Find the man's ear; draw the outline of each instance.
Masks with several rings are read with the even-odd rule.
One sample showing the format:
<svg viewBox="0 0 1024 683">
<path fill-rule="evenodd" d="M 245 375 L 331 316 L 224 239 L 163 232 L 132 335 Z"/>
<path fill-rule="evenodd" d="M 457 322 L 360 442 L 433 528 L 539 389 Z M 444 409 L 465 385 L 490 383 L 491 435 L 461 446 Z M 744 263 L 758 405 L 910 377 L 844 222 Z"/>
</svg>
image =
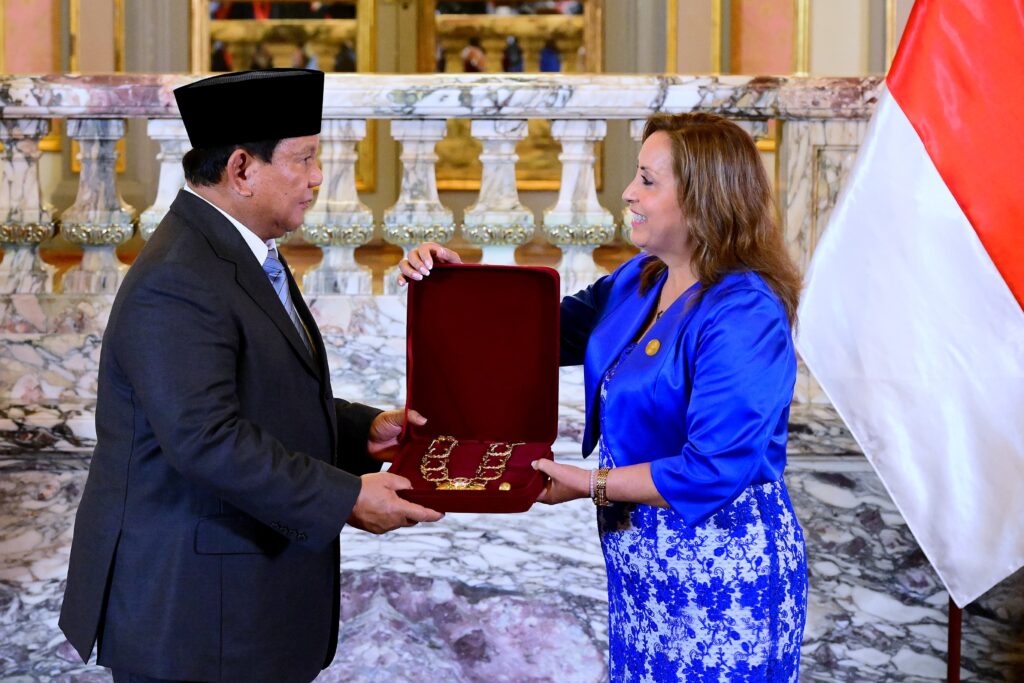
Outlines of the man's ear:
<svg viewBox="0 0 1024 683">
<path fill-rule="evenodd" d="M 230 155 L 225 168 L 225 175 L 229 188 L 242 197 L 251 197 L 253 193 L 252 184 L 255 172 L 259 164 L 259 160 L 242 148 L 236 148 Z"/>
</svg>

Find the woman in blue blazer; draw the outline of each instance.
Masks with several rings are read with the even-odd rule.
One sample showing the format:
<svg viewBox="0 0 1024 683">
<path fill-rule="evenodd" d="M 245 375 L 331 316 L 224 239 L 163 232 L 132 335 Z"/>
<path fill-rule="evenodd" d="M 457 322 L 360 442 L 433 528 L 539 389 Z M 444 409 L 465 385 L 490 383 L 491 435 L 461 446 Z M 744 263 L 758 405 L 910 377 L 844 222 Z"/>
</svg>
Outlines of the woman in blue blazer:
<svg viewBox="0 0 1024 683">
<path fill-rule="evenodd" d="M 778 225 L 769 182 L 753 140 L 735 124 L 710 114 L 657 115 L 648 121 L 635 177 L 622 196 L 631 209 L 632 240 L 643 252 L 588 288 L 564 299 L 561 308 L 561 364 L 584 364 L 587 408 L 583 453 L 599 452 L 600 467 L 593 471 L 543 460 L 534 464 L 552 480 L 540 500 L 553 504 L 589 496 L 598 507 L 598 523 L 608 574 L 611 681 L 797 681 L 806 609 L 807 575 L 804 541 L 784 484 L 788 417 L 797 369 L 791 336 L 801 282 Z M 432 253 L 440 260 L 457 260 L 452 251 L 426 244 L 401 265 L 408 278 L 427 272 Z"/>
</svg>

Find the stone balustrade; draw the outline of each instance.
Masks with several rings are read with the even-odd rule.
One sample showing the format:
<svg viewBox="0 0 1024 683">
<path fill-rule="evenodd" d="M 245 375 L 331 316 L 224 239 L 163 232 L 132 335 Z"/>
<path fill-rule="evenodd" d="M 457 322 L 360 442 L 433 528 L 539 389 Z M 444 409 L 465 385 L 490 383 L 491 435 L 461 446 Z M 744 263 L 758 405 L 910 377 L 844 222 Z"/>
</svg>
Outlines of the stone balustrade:
<svg viewBox="0 0 1024 683">
<path fill-rule="evenodd" d="M 483 179 L 478 200 L 466 214 L 462 231 L 469 241 L 486 247 L 485 260 L 511 261 L 510 249 L 531 238 L 536 228 L 564 253 L 559 269 L 568 288 L 588 283 L 602 272 L 593 262 L 592 251 L 615 238 L 617 217 L 597 202 L 594 146 L 604 138 L 607 120 L 624 119 L 636 122 L 657 111 L 713 111 L 738 119 L 755 129 L 772 118 L 785 128 L 780 149 L 779 192 L 788 238 L 801 264 L 807 261 L 872 110 L 878 79 L 815 79 L 728 77 L 438 74 L 402 76 L 328 75 L 324 108 L 324 195 L 311 213 L 304 237 L 325 251 L 324 272 L 306 278 L 315 291 L 364 291 L 363 286 L 336 280 L 340 271 L 362 279 L 366 275 L 350 265 L 352 249 L 373 237 L 368 210 L 359 201 L 354 175 L 355 143 L 364 136 L 367 119 L 392 119 L 392 136 L 402 144 L 402 183 L 399 196 L 376 230 L 389 241 L 406 247 L 424 238 L 449 240 L 458 226 L 436 192 L 434 145 L 444 134 L 444 121 L 455 117 L 472 120 L 472 132 L 482 143 Z M 63 237 L 85 249 L 84 262 L 64 279 L 65 292 L 114 292 L 124 269 L 115 262 L 114 247 L 131 237 L 134 211 L 119 198 L 114 171 L 115 143 L 124 133 L 124 118 L 147 118 L 149 136 L 160 143 L 160 179 L 155 203 L 141 212 L 139 224 L 143 237 L 149 236 L 182 182 L 179 159 L 189 145 L 177 115 L 171 90 L 192 78 L 178 75 L 132 76 L 1 76 L 0 117 L 8 144 L 3 171 L 8 194 L 0 200 L 8 215 L 0 239 L 9 256 L 0 265 L 4 291 L 19 293 L 48 288 L 36 249 L 52 232 L 52 220 L 38 191 L 37 139 L 48 119 L 67 118 L 69 136 L 81 142 L 82 171 L 78 199 L 61 217 Z M 562 177 L 557 203 L 545 211 L 539 222 L 518 200 L 513 169 L 515 143 L 530 117 L 551 120 L 553 137 L 562 144 Z"/>
<path fill-rule="evenodd" d="M 620 206 L 602 207 L 595 188 L 596 146 L 605 139 L 608 120 L 628 120 L 632 139 L 639 139 L 644 119 L 654 112 L 710 111 L 733 117 L 756 136 L 763 136 L 771 119 L 781 130 L 777 151 L 779 204 L 788 241 L 798 262 L 806 265 L 851 163 L 873 107 L 880 79 L 616 75 L 478 74 L 394 75 L 332 74 L 326 78 L 321 159 L 325 180 L 299 234 L 324 256 L 303 278 L 304 293 L 327 316 L 355 305 L 344 297 L 365 297 L 373 317 L 391 309 L 386 296 L 398 293 L 391 276 L 385 277 L 385 299 L 372 304 L 371 274 L 354 259 L 355 248 L 377 237 L 406 249 L 426 239 L 447 242 L 460 230 L 463 239 L 482 249 L 484 263 L 513 264 L 517 247 L 542 238 L 562 253 L 558 266 L 565 293 L 585 286 L 605 272 L 594 261 L 594 250 L 615 240 L 619 224 L 627 241 L 630 234 Z M 186 75 L 48 76 L 0 76 L 0 175 L 0 249 L 0 306 L 7 316 L 0 334 L 32 329 L 43 335 L 30 353 L 9 336 L 0 340 L 0 394 L 17 404 L 93 397 L 92 361 L 56 370 L 35 356 L 55 339 L 42 338 L 92 309 L 101 319 L 126 270 L 114 250 L 138 231 L 148 239 L 183 182 L 180 159 L 190 146 L 174 105 L 173 89 L 195 78 Z M 437 188 L 435 144 L 444 136 L 447 119 L 470 119 L 471 134 L 481 142 L 482 179 L 477 199 L 465 210 L 460 226 Z M 393 205 L 383 211 L 380 224 L 360 198 L 356 183 L 357 145 L 372 119 L 389 119 L 391 136 L 401 144 L 401 184 Z M 556 202 L 538 215 L 521 202 L 515 171 L 515 144 L 524 137 L 528 119 L 549 120 L 553 138 L 561 144 L 561 180 Z M 159 144 L 159 177 L 152 205 L 137 211 L 121 199 L 115 166 L 126 119 L 146 119 L 148 136 Z M 38 143 L 53 119 L 65 119 L 68 136 L 79 143 L 81 168 L 75 203 L 58 216 L 41 194 Z M 40 246 L 56 234 L 83 249 L 82 260 L 64 274 L 56 291 L 53 268 L 39 257 Z M 801 369 L 795 401 L 808 404 L 827 402 L 806 371 Z M 401 402 L 401 368 L 396 365 L 393 377 L 381 385 L 396 389 L 376 397 L 388 402 Z M 61 342 L 91 354 L 86 336 Z M 334 380 L 342 386 L 359 382 L 340 369 Z M 333 322 L 327 317 L 320 322 L 329 331 Z M 38 295 L 31 305 L 21 295 Z"/>
</svg>

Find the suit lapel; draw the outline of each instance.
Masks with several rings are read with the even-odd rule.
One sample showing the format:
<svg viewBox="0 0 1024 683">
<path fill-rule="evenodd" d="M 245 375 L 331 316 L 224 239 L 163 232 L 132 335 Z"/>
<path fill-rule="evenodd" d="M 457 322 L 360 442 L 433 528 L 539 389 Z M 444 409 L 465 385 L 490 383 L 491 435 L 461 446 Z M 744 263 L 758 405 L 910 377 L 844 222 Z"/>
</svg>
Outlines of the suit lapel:
<svg viewBox="0 0 1024 683">
<path fill-rule="evenodd" d="M 283 256 L 279 253 L 287 275 L 293 304 L 308 332 L 316 357 L 313 361 L 317 364 L 319 371 L 318 375 L 321 381 L 325 407 L 328 413 L 328 422 L 330 426 L 332 438 L 331 464 L 336 464 L 337 429 L 326 349 L 316 321 L 300 293 Z"/>
<path fill-rule="evenodd" d="M 236 263 L 236 280 L 242 288 L 270 318 L 278 329 L 285 337 L 295 353 L 310 373 L 319 378 L 320 374 L 301 339 L 300 333 L 292 322 L 266 274 L 250 253 L 249 264 L 243 259 Z M 288 278 L 292 299 L 297 311 L 306 308 L 300 296 L 296 297 L 294 283 L 286 264 L 283 264 Z"/>
<path fill-rule="evenodd" d="M 237 230 L 224 216 L 205 200 L 182 190 L 170 208 L 176 212 L 204 235 L 219 258 L 234 263 L 237 283 L 243 290 L 272 321 L 286 339 L 307 370 L 314 376 L 321 380 L 322 374 L 307 350 L 266 274 Z M 296 288 L 286 264 L 285 269 L 296 310 L 308 312 Z M 310 337 L 320 337 L 312 332 L 315 327 L 310 329 Z"/>
<path fill-rule="evenodd" d="M 296 311 L 306 329 L 315 357 L 312 359 L 316 365 L 321 376 L 327 376 L 326 352 L 321 335 L 320 336 L 317 322 L 307 305 L 286 261 L 284 255 L 279 252 L 279 256 L 287 276 L 290 295 Z"/>
</svg>

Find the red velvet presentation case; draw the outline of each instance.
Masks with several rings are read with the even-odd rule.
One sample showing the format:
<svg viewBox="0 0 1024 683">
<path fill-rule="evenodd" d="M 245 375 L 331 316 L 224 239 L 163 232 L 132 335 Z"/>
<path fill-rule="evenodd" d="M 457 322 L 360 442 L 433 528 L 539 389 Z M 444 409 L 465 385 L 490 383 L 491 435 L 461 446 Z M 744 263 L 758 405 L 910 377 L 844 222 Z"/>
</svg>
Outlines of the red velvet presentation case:
<svg viewBox="0 0 1024 683">
<path fill-rule="evenodd" d="M 428 277 L 409 284 L 407 336 L 407 410 L 414 409 L 429 419 L 423 427 L 406 423 L 391 471 L 410 479 L 414 488 L 400 493 L 406 499 L 443 512 L 522 512 L 530 508 L 545 485 L 544 476 L 529 465 L 534 459 L 552 457 L 551 446 L 557 434 L 559 343 L 559 282 L 557 270 L 540 267 L 465 265 L 436 265 Z M 473 480 L 489 446 L 498 453 L 515 444 L 500 477 L 485 482 L 483 490 L 439 490 L 436 481 L 428 481 L 421 469 L 426 451 L 434 444 L 434 452 L 443 451 L 453 444 L 437 437 L 450 437 L 456 441 L 446 460 L 427 459 L 430 478 Z M 498 475 L 497 468 L 485 471 L 488 476 Z"/>
</svg>

